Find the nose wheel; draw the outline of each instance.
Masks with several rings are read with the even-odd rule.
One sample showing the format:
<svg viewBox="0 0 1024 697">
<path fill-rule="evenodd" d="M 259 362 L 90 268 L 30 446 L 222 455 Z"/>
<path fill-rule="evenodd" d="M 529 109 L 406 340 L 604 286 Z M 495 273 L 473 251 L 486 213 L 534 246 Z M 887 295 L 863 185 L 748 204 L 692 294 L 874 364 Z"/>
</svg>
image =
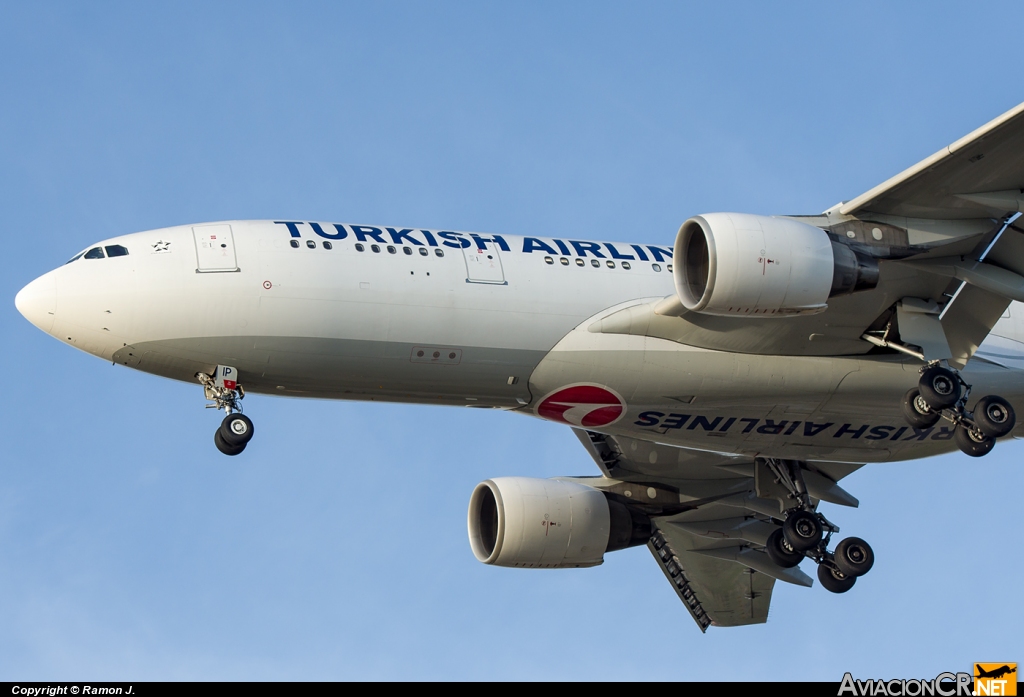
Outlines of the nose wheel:
<svg viewBox="0 0 1024 697">
<path fill-rule="evenodd" d="M 214 440 L 216 446 L 220 452 L 230 456 L 240 454 L 254 434 L 254 428 L 251 420 L 243 414 L 237 412 L 226 415 L 219 428 L 215 431 Z"/>
<path fill-rule="evenodd" d="M 933 362 L 922 369 L 918 387 L 907 392 L 901 403 L 901 410 L 907 422 L 914 428 L 923 429 L 932 427 L 941 419 L 945 419 L 955 425 L 954 440 L 962 452 L 973 457 L 983 456 L 993 449 L 996 439 L 1008 435 L 1015 426 L 1015 412 L 1007 400 L 997 395 L 989 395 L 979 399 L 973 412 L 967 412 L 966 406 L 971 389 L 957 370 Z"/>
<path fill-rule="evenodd" d="M 205 398 L 211 402 L 206 407 L 225 411 L 226 415 L 214 435 L 214 443 L 219 451 L 226 455 L 233 456 L 240 454 L 254 435 L 254 426 L 252 421 L 242 413 L 240 403 L 244 396 L 244 389 L 236 381 L 237 371 L 231 366 L 218 366 L 213 376 L 201 372 L 196 374 L 196 379 L 203 385 Z"/>
</svg>

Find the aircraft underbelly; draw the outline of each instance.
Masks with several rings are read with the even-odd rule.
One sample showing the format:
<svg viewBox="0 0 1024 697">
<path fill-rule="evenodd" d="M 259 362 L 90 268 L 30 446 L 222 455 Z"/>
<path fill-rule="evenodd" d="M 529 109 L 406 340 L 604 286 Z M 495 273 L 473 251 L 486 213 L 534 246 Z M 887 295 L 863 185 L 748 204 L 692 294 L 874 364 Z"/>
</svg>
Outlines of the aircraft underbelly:
<svg viewBox="0 0 1024 697">
<path fill-rule="evenodd" d="M 348 399 L 472 405 L 511 408 L 519 407 L 531 401 L 527 378 L 546 353 L 542 351 L 434 344 L 303 337 L 238 336 L 174 339 L 137 343 L 121 350 L 114 360 L 133 352 L 134 368 L 189 382 L 197 371 L 210 372 L 218 363 L 235 366 L 247 392 L 335 399 Z"/>
<path fill-rule="evenodd" d="M 955 450 L 953 425 L 941 420 L 934 428 L 916 430 L 908 426 L 899 409 L 900 398 L 919 381 L 919 362 L 897 356 L 857 357 L 812 357 L 754 356 L 699 349 L 651 337 L 601 334 L 576 328 L 548 354 L 531 377 L 531 390 L 537 401 L 573 385 L 586 384 L 609 389 L 625 402 L 621 415 L 611 423 L 590 426 L 592 430 L 699 449 L 788 458 L 868 462 L 914 458 Z M 1024 384 L 1019 373 L 981 362 L 972 362 L 964 377 L 974 384 L 973 400 L 985 394 L 998 393 L 1011 400 L 1017 410 L 1024 409 Z"/>
</svg>

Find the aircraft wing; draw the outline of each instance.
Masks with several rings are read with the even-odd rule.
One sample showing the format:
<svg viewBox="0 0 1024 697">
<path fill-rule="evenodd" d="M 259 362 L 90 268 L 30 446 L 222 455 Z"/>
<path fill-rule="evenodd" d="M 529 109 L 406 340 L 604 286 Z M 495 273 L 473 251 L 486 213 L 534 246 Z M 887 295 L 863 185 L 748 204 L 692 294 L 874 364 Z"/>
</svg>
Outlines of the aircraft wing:
<svg viewBox="0 0 1024 697">
<path fill-rule="evenodd" d="M 791 216 L 795 220 L 820 228 L 859 253 L 878 261 L 877 286 L 828 298 L 827 309 L 821 313 L 772 318 L 684 311 L 675 294 L 656 302 L 616 310 L 587 326 L 590 332 L 639 334 L 709 349 L 748 354 L 825 356 L 858 355 L 898 345 L 917 347 L 926 360 L 947 360 L 955 367 L 964 367 L 1012 300 L 1024 301 L 1024 227 L 1004 224 L 1024 208 L 1024 107 L 1023 103 L 919 163 L 865 193 L 818 216 Z"/>
<path fill-rule="evenodd" d="M 916 218 L 945 219 L 975 218 L 1020 210 L 1024 195 L 1024 105 L 1020 104 L 929 157 L 842 205 L 840 212 L 845 215 L 883 214 Z"/>
<path fill-rule="evenodd" d="M 812 580 L 799 567 L 787 569 L 776 566 L 764 551 L 765 541 L 778 524 L 771 519 L 781 514 L 777 500 L 759 497 L 754 474 L 757 464 L 753 459 L 573 429 L 604 475 L 596 480 L 580 479 L 649 514 L 656 530 L 647 545 L 672 587 L 703 632 L 710 626 L 733 626 L 766 622 L 775 581 L 779 580 L 804 586 L 812 586 Z M 855 507 L 858 502 L 836 483 L 862 465 L 835 463 L 808 463 L 804 476 L 812 498 Z"/>
</svg>

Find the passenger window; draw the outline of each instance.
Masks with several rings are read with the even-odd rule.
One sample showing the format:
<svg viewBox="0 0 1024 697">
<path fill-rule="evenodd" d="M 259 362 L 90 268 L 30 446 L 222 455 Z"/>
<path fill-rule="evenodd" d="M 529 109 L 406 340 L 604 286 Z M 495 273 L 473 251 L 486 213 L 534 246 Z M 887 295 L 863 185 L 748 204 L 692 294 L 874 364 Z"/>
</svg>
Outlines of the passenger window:
<svg viewBox="0 0 1024 697">
<path fill-rule="evenodd" d="M 412 249 L 409 247 L 403 247 L 403 250 L 404 254 L 408 255 L 412 255 L 413 253 Z"/>
<path fill-rule="evenodd" d="M 585 266 L 585 264 L 584 260 L 580 258 L 576 258 L 575 261 L 576 265 L 581 267 Z"/>
<path fill-rule="evenodd" d="M 610 260 L 606 261 L 607 268 L 615 268 L 615 262 Z"/>
<path fill-rule="evenodd" d="M 653 266 L 652 267 L 655 272 L 659 272 L 661 271 L 661 267 L 659 264 L 655 263 L 651 265 Z"/>
<path fill-rule="evenodd" d="M 668 264 L 667 267 L 667 271 L 671 273 L 672 271 L 673 273 L 673 266 L 672 264 Z"/>
<path fill-rule="evenodd" d="M 419 250 L 419 254 L 422 256 L 428 256 L 429 252 L 428 251 L 425 247 L 420 247 Z"/>
<path fill-rule="evenodd" d="M 553 258 L 549 256 L 544 256 L 544 261 L 545 263 L 550 265 L 554 263 Z"/>
<path fill-rule="evenodd" d="M 331 250 L 333 247 L 332 243 L 329 241 L 324 241 L 323 244 L 324 249 Z"/>
<path fill-rule="evenodd" d="M 376 244 L 372 244 L 374 245 L 371 245 L 371 249 L 374 253 L 378 253 L 382 250 L 380 250 L 380 246 Z"/>
<path fill-rule="evenodd" d="M 102 248 L 97 247 L 89 250 L 84 255 L 84 259 L 101 259 L 105 258 L 105 256 Z"/>
<path fill-rule="evenodd" d="M 628 261 L 623 261 L 621 265 L 623 269 L 628 270 L 632 267 L 631 266 Z"/>
<path fill-rule="evenodd" d="M 560 260 L 561 265 L 569 265 L 569 261 L 567 258 L 563 257 L 561 257 Z"/>
<path fill-rule="evenodd" d="M 107 257 L 113 257 L 124 256 L 128 255 L 128 250 L 124 246 L 118 245 L 111 245 L 105 247 Z"/>
<path fill-rule="evenodd" d="M 393 254 L 397 253 L 396 252 L 396 248 L 394 246 L 389 245 L 387 248 L 388 253 Z"/>
<path fill-rule="evenodd" d="M 441 248 L 436 248 L 435 251 L 435 255 L 438 257 L 443 257 L 444 255 L 444 250 L 440 249 Z"/>
<path fill-rule="evenodd" d="M 592 259 L 591 261 L 591 265 L 596 268 L 600 268 L 600 262 L 596 259 Z"/>
<path fill-rule="evenodd" d="M 362 243 L 358 243 L 354 245 L 357 252 L 362 252 L 366 249 Z"/>
<path fill-rule="evenodd" d="M 315 249 L 316 245 L 315 241 L 311 240 L 307 240 L 306 243 L 307 247 L 311 249 Z"/>
<path fill-rule="evenodd" d="M 299 248 L 299 244 L 297 240 L 291 238 L 290 242 L 290 246 L 293 248 Z"/>
</svg>

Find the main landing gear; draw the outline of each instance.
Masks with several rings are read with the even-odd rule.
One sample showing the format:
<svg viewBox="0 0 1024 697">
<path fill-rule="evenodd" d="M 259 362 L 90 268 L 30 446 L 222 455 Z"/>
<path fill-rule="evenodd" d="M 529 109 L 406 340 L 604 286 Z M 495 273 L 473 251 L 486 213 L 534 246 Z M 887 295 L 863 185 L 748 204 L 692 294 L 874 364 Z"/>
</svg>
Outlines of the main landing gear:
<svg viewBox="0 0 1024 697">
<path fill-rule="evenodd" d="M 770 459 L 765 462 L 775 478 L 775 482 L 788 489 L 790 500 L 796 501 L 796 506 L 788 509 L 782 525 L 768 536 L 765 550 L 774 563 L 784 568 L 795 567 L 807 556 L 818 564 L 818 579 L 824 588 L 834 593 L 843 593 L 852 588 L 857 578 L 869 572 L 874 562 L 874 555 L 870 545 L 862 539 L 854 537 L 845 538 L 836 545 L 834 552 L 828 550 L 832 535 L 840 529 L 816 511 L 807 492 L 799 463 Z"/>
<path fill-rule="evenodd" d="M 240 403 L 245 394 L 243 387 L 234 380 L 238 373 L 234 368 L 227 366 L 218 366 L 213 376 L 200 372 L 194 376 L 203 385 L 205 398 L 211 402 L 206 408 L 222 409 L 227 413 L 214 435 L 214 442 L 218 450 L 226 455 L 233 456 L 240 454 L 254 435 L 254 426 L 251 420 L 242 413 Z"/>
<path fill-rule="evenodd" d="M 940 419 L 946 419 L 955 425 L 954 439 L 961 451 L 973 457 L 980 457 L 991 451 L 997 438 L 1008 435 L 1015 426 L 1015 413 L 1008 401 L 996 395 L 985 396 L 978 400 L 973 412 L 967 412 L 965 408 L 971 389 L 957 371 L 933 361 L 922 369 L 918 387 L 907 392 L 901 403 L 901 410 L 908 423 L 915 428 L 921 429 L 933 427 Z"/>
</svg>

